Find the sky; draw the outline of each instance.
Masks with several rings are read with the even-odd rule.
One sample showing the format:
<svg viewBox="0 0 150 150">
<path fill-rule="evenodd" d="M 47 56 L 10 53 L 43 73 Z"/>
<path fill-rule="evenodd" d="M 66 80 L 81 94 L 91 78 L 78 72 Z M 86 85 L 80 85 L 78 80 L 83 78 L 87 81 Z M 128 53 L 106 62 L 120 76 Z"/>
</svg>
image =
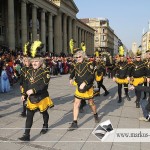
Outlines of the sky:
<svg viewBox="0 0 150 150">
<path fill-rule="evenodd" d="M 137 46 L 141 45 L 141 40 L 143 32 L 147 32 L 149 27 L 148 22 L 149 24 L 150 18 L 150 0 L 74 0 L 75 3 L 79 10 L 78 15 L 77 13 L 77 18 L 108 18 L 110 27 L 114 30 L 115 34 L 121 39 L 123 43 L 128 49 L 132 49 L 132 43 L 135 42 L 137 43 Z"/>
</svg>

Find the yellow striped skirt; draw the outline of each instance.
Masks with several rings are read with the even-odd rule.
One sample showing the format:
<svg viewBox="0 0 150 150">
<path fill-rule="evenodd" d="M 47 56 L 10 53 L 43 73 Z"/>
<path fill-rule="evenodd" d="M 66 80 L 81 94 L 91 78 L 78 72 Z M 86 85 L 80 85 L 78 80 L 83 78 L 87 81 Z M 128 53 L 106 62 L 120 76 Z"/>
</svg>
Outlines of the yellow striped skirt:
<svg viewBox="0 0 150 150">
<path fill-rule="evenodd" d="M 27 101 L 27 106 L 26 107 L 30 110 L 34 110 L 39 109 L 40 112 L 43 112 L 48 109 L 49 106 L 50 108 L 55 106 L 54 105 L 54 104 L 50 97 L 47 97 L 43 99 L 38 103 L 34 103 L 36 104 L 31 103 L 29 99 Z"/>
<path fill-rule="evenodd" d="M 94 95 L 94 91 L 92 86 L 88 91 L 87 91 L 83 93 L 81 93 L 78 91 L 78 87 L 76 87 L 75 96 L 76 98 L 80 99 L 84 99 L 89 100 L 87 99 L 92 99 Z"/>
<path fill-rule="evenodd" d="M 133 84 L 134 86 L 138 86 L 139 84 L 143 84 L 145 80 L 145 78 L 143 77 L 139 77 L 141 78 L 133 78 L 133 81 L 130 83 Z"/>
<path fill-rule="evenodd" d="M 95 76 L 95 80 L 97 81 L 101 81 L 103 77 L 103 72 L 102 75 L 99 76 L 99 74 L 98 76 L 96 71 Z"/>
<path fill-rule="evenodd" d="M 121 84 L 128 84 L 129 82 L 126 77 L 125 79 L 116 78 L 116 83 Z"/>
</svg>

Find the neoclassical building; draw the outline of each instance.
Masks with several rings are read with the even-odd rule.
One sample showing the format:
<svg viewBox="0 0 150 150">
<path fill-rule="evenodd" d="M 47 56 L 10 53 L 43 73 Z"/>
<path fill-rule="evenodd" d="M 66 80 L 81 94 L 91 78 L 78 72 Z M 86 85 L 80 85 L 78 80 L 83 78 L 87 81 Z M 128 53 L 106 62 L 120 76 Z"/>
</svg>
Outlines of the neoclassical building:
<svg viewBox="0 0 150 150">
<path fill-rule="evenodd" d="M 80 47 L 82 40 L 86 44 L 87 50 L 87 54 L 92 55 L 94 50 L 94 29 L 82 22 L 75 16 L 79 11 L 76 5 L 73 0 L 0 0 L 0 47 L 7 47 L 10 49 L 21 49 L 27 41 L 33 41 L 38 39 L 42 41 L 45 45 L 43 52 L 53 52 L 56 54 L 60 54 L 62 51 L 66 54 L 70 53 L 69 50 L 69 42 L 72 37 L 75 41 L 75 47 Z"/>
</svg>

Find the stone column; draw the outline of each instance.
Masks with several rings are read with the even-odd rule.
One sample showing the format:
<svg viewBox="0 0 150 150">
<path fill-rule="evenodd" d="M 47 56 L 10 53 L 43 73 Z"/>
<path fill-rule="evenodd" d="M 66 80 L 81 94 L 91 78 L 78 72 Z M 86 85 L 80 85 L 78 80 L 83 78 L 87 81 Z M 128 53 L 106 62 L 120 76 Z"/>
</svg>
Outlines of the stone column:
<svg viewBox="0 0 150 150">
<path fill-rule="evenodd" d="M 72 37 L 73 39 L 72 34 L 72 19 L 73 18 L 69 17 L 69 34 L 68 32 L 69 36 L 68 34 L 69 38 L 68 36 L 69 40 L 69 42 Z"/>
<path fill-rule="evenodd" d="M 60 53 L 62 50 L 62 14 L 60 11 L 55 18 L 54 25 L 54 53 L 56 54 L 60 54 Z"/>
<path fill-rule="evenodd" d="M 21 3 L 21 27 L 22 35 L 21 34 L 22 41 L 22 50 L 24 46 L 27 41 L 27 11 L 26 4 L 26 0 L 22 0 Z"/>
<path fill-rule="evenodd" d="M 87 37 L 86 35 L 87 39 L 86 37 L 87 45 L 86 43 L 87 51 L 91 50 L 89 48 L 89 32 L 87 32 Z"/>
<path fill-rule="evenodd" d="M 81 35 L 81 42 L 84 41 L 84 30 L 82 30 Z"/>
<path fill-rule="evenodd" d="M 79 44 L 78 42 L 79 48 L 81 47 L 81 43 L 82 39 L 81 38 L 81 28 L 79 28 Z"/>
<path fill-rule="evenodd" d="M 78 32 L 78 27 L 76 25 L 76 47 L 78 48 L 79 47 L 78 44 L 79 37 Z"/>
<path fill-rule="evenodd" d="M 69 53 L 67 51 L 67 41 L 68 43 L 67 38 L 67 18 L 66 14 L 64 14 L 63 19 L 63 50 L 65 54 Z"/>
<path fill-rule="evenodd" d="M 37 6 L 36 5 L 32 5 L 32 41 L 37 40 Z"/>
<path fill-rule="evenodd" d="M 77 47 L 76 42 L 77 42 L 76 37 L 76 20 L 74 18 L 73 23 L 73 32 L 72 30 L 73 34 L 73 38 L 75 42 L 74 45 L 75 49 Z"/>
<path fill-rule="evenodd" d="M 92 34 L 92 52 L 94 55 L 94 34 Z"/>
<path fill-rule="evenodd" d="M 52 52 L 53 52 L 53 17 L 51 13 L 49 13 L 48 18 L 48 43 L 49 51 Z"/>
<path fill-rule="evenodd" d="M 14 0 L 8 0 L 8 44 L 9 48 L 15 50 L 15 25 L 14 10 Z"/>
<path fill-rule="evenodd" d="M 42 10 L 41 13 L 41 40 L 44 45 L 43 50 L 44 54 L 46 51 L 46 31 L 45 27 L 46 29 L 45 16 L 45 10 Z"/>
</svg>

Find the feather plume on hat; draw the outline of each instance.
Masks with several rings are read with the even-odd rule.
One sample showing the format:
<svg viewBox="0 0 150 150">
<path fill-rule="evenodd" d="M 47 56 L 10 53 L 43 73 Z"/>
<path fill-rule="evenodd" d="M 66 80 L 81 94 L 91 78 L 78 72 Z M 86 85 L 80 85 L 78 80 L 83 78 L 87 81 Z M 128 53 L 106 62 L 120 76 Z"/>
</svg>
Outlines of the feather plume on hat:
<svg viewBox="0 0 150 150">
<path fill-rule="evenodd" d="M 100 54 L 98 50 L 96 50 L 94 54 L 95 57 L 99 57 L 100 55 Z"/>
<path fill-rule="evenodd" d="M 136 56 L 141 56 L 142 54 L 142 52 L 138 49 L 136 53 Z"/>
<path fill-rule="evenodd" d="M 72 39 L 71 38 L 69 43 L 71 54 L 73 54 L 74 46 L 74 40 Z"/>
<path fill-rule="evenodd" d="M 41 51 L 44 46 L 44 44 L 40 41 L 34 41 L 31 46 L 31 52 L 30 50 L 31 54 L 32 59 L 33 58 L 38 57 L 42 57 L 42 51 Z"/>
<path fill-rule="evenodd" d="M 120 46 L 119 49 L 119 56 L 121 57 L 122 56 L 123 58 L 124 54 L 124 50 L 123 46 Z"/>
<path fill-rule="evenodd" d="M 31 45 L 28 41 L 27 43 L 25 43 L 23 50 L 23 55 L 25 56 L 29 56 L 30 52 L 30 49 Z"/>
<path fill-rule="evenodd" d="M 86 46 L 84 42 L 81 42 L 81 48 L 85 53 L 86 50 Z"/>
</svg>

